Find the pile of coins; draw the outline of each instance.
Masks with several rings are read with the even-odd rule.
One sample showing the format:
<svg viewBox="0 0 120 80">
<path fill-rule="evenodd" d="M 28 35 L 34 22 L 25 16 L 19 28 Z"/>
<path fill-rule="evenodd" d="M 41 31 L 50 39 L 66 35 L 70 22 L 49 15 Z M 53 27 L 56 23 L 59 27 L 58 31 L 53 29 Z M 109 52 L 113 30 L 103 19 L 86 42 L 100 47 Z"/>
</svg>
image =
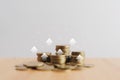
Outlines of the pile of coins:
<svg viewBox="0 0 120 80">
<path fill-rule="evenodd" d="M 90 68 L 94 66 L 93 64 L 84 64 L 84 66 L 75 65 L 67 64 L 53 64 L 53 65 L 41 62 L 33 61 L 31 62 L 29 62 L 21 64 L 15 66 L 16 68 L 16 70 L 24 71 L 32 69 L 33 70 L 45 71 L 52 70 L 50 71 L 59 70 L 80 70 L 84 67 L 85 68 Z"/>
<path fill-rule="evenodd" d="M 70 52 L 70 46 L 66 45 L 56 45 L 56 49 L 55 47 L 56 52 L 55 55 L 51 55 L 53 54 L 49 52 L 41 52 L 37 53 L 37 61 L 25 63 L 20 65 L 16 65 L 15 68 L 16 66 L 16 70 L 26 70 L 30 69 L 39 70 L 68 70 L 66 69 L 73 70 L 79 70 L 84 67 L 89 68 L 94 66 L 91 64 L 84 64 L 85 56 L 85 55 L 84 51 L 74 51 Z M 62 54 L 59 54 L 58 50 L 61 50 L 62 52 Z M 70 54 L 71 52 L 71 56 Z"/>
</svg>

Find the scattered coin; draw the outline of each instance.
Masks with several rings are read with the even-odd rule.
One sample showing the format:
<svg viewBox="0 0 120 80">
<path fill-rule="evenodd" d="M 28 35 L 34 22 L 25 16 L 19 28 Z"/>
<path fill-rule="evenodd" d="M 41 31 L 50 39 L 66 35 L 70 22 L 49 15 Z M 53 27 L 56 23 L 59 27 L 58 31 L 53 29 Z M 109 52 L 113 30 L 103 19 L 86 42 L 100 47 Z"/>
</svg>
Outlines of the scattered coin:
<svg viewBox="0 0 120 80">
<path fill-rule="evenodd" d="M 82 70 L 82 67 L 80 67 L 76 66 L 75 68 L 74 66 L 72 70 Z"/>
<path fill-rule="evenodd" d="M 40 67 L 36 67 L 37 70 L 45 71 L 48 70 L 53 70 L 54 68 L 54 66 L 52 65 L 47 65 L 45 64 L 44 66 Z"/>
<path fill-rule="evenodd" d="M 22 64 L 14 66 L 16 67 L 16 70 L 18 70 L 22 71 L 27 70 L 27 67 L 26 67 Z"/>
<path fill-rule="evenodd" d="M 42 62 L 33 61 L 33 62 L 24 63 L 23 65 L 29 68 L 34 68 L 39 67 L 44 65 L 44 63 Z"/>
<path fill-rule="evenodd" d="M 71 70 L 75 70 L 77 68 L 76 64 L 75 66 L 71 66 L 70 64 L 70 68 Z"/>
<path fill-rule="evenodd" d="M 88 68 L 94 67 L 94 64 L 84 64 L 83 67 Z"/>
</svg>

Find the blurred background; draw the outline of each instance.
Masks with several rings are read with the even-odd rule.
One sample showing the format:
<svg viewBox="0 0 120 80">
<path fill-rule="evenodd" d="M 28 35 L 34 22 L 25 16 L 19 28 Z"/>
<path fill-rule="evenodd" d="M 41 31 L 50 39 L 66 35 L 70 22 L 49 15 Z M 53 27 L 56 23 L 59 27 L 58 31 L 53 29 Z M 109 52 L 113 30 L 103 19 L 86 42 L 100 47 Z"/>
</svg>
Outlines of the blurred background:
<svg viewBox="0 0 120 80">
<path fill-rule="evenodd" d="M 75 50 L 80 51 L 78 50 L 83 50 L 86 52 L 86 56 L 89 57 L 120 57 L 120 4 L 119 6 L 120 2 L 119 0 L 0 0 L 0 57 L 32 57 L 37 55 L 35 54 L 34 54 L 30 51 L 33 46 L 37 48 L 39 52 L 47 52 L 45 51 L 55 52 L 55 45 L 58 44 L 69 44 L 69 40 L 73 37 L 76 41 L 76 45 L 71 46 L 71 50 Z M 47 45 L 45 41 L 49 38 L 51 38 L 53 42 L 51 45 Z"/>
</svg>

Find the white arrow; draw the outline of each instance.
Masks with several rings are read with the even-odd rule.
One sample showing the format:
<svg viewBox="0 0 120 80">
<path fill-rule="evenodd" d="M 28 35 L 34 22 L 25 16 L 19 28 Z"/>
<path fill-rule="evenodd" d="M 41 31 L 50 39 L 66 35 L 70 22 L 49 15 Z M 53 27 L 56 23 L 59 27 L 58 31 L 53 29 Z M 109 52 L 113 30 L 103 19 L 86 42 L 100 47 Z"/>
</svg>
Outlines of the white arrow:
<svg viewBox="0 0 120 80">
<path fill-rule="evenodd" d="M 76 40 L 73 38 L 71 38 L 69 42 L 69 43 L 71 46 L 76 44 Z"/>
<path fill-rule="evenodd" d="M 58 55 L 62 55 L 62 53 L 63 53 L 61 49 L 60 49 L 57 51 Z"/>
<path fill-rule="evenodd" d="M 31 50 L 32 53 L 37 53 L 38 50 L 34 45 Z"/>
<path fill-rule="evenodd" d="M 78 60 L 83 60 L 84 59 L 81 55 L 77 56 L 76 60 L 77 59 Z"/>
<path fill-rule="evenodd" d="M 41 57 L 43 61 L 46 61 L 48 56 L 47 55 L 46 53 L 43 53 Z"/>
<path fill-rule="evenodd" d="M 46 42 L 48 44 L 46 45 L 51 45 L 53 42 L 51 38 L 48 38 Z"/>
</svg>

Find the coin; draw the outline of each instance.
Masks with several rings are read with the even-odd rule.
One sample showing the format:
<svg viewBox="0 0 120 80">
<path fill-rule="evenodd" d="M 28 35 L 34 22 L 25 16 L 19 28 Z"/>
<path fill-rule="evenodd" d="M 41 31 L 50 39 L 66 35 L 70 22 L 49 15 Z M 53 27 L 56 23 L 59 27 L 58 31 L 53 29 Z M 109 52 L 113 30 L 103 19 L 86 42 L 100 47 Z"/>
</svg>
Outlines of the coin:
<svg viewBox="0 0 120 80">
<path fill-rule="evenodd" d="M 64 52 L 63 55 L 70 55 L 70 52 Z"/>
<path fill-rule="evenodd" d="M 27 70 L 27 67 L 26 67 L 22 64 L 14 66 L 16 67 L 16 70 L 18 70 L 22 71 Z"/>
<path fill-rule="evenodd" d="M 84 57 L 85 57 L 85 52 L 83 51 L 71 51 L 73 52 L 70 54 L 75 55 L 77 56 L 80 55 Z"/>
<path fill-rule="evenodd" d="M 61 54 L 65 55 L 69 55 L 70 53 L 70 46 L 66 45 L 56 45 L 56 53 L 58 54 L 60 53 L 57 53 L 59 49 L 62 50 L 63 53 Z"/>
<path fill-rule="evenodd" d="M 31 61 L 33 62 L 29 62 L 22 64 L 25 66 L 29 68 L 33 68 L 41 66 L 45 65 L 44 64 L 43 62 Z"/>
<path fill-rule="evenodd" d="M 51 62 L 50 56 L 47 57 L 47 62 Z"/>
<path fill-rule="evenodd" d="M 82 70 L 84 68 L 80 67 L 73 67 L 72 71 L 73 70 Z"/>
<path fill-rule="evenodd" d="M 74 70 L 75 68 L 76 70 L 76 66 L 70 66 L 70 69 Z"/>
<path fill-rule="evenodd" d="M 56 45 L 56 50 L 57 52 L 60 48 L 61 50 L 64 49 L 70 49 L 70 46 L 66 45 Z"/>
<path fill-rule="evenodd" d="M 83 67 L 88 68 L 94 67 L 94 64 L 84 64 Z"/>
<path fill-rule="evenodd" d="M 66 59 L 65 55 L 51 55 L 50 60 L 51 58 L 51 63 L 56 64 L 65 64 L 66 60 Z"/>
<path fill-rule="evenodd" d="M 38 56 L 37 59 L 37 61 L 41 62 L 42 60 L 41 56 Z"/>
<path fill-rule="evenodd" d="M 71 62 L 76 63 L 77 63 L 77 58 L 76 60 L 77 56 L 76 55 L 72 55 L 71 58 Z"/>
<path fill-rule="evenodd" d="M 41 59 L 42 53 L 37 53 L 37 61 L 40 61 L 38 62 L 42 61 L 42 57 Z"/>
<path fill-rule="evenodd" d="M 38 55 L 36 56 L 42 56 L 44 54 L 42 53 L 46 53 L 46 55 L 51 55 L 51 52 L 40 52 L 36 54 Z"/>
<path fill-rule="evenodd" d="M 38 55 L 36 56 L 41 56 L 42 54 L 42 52 L 40 52 L 36 54 Z"/>
<path fill-rule="evenodd" d="M 70 69 L 70 66 L 63 64 L 64 65 L 56 64 L 55 63 L 54 67 L 60 69 L 64 70 L 69 69 Z"/>
<path fill-rule="evenodd" d="M 50 62 L 50 55 L 52 54 L 50 52 L 39 52 L 39 53 L 37 53 L 37 61 L 39 61 L 39 62 L 44 62 L 44 61 L 41 56 L 43 55 L 43 53 L 46 53 L 46 55 L 49 56 L 47 57 L 47 62 Z M 46 62 L 46 61 L 45 62 Z"/>
<path fill-rule="evenodd" d="M 40 67 L 36 67 L 37 70 L 45 71 L 46 70 L 53 70 L 54 68 L 54 66 L 52 65 L 48 65 L 44 64 L 46 65 Z"/>
<path fill-rule="evenodd" d="M 71 56 L 66 56 L 66 63 L 69 63 L 71 60 Z"/>
<path fill-rule="evenodd" d="M 68 52 L 69 54 L 70 50 L 71 49 L 62 49 L 63 52 L 66 53 Z"/>
</svg>

